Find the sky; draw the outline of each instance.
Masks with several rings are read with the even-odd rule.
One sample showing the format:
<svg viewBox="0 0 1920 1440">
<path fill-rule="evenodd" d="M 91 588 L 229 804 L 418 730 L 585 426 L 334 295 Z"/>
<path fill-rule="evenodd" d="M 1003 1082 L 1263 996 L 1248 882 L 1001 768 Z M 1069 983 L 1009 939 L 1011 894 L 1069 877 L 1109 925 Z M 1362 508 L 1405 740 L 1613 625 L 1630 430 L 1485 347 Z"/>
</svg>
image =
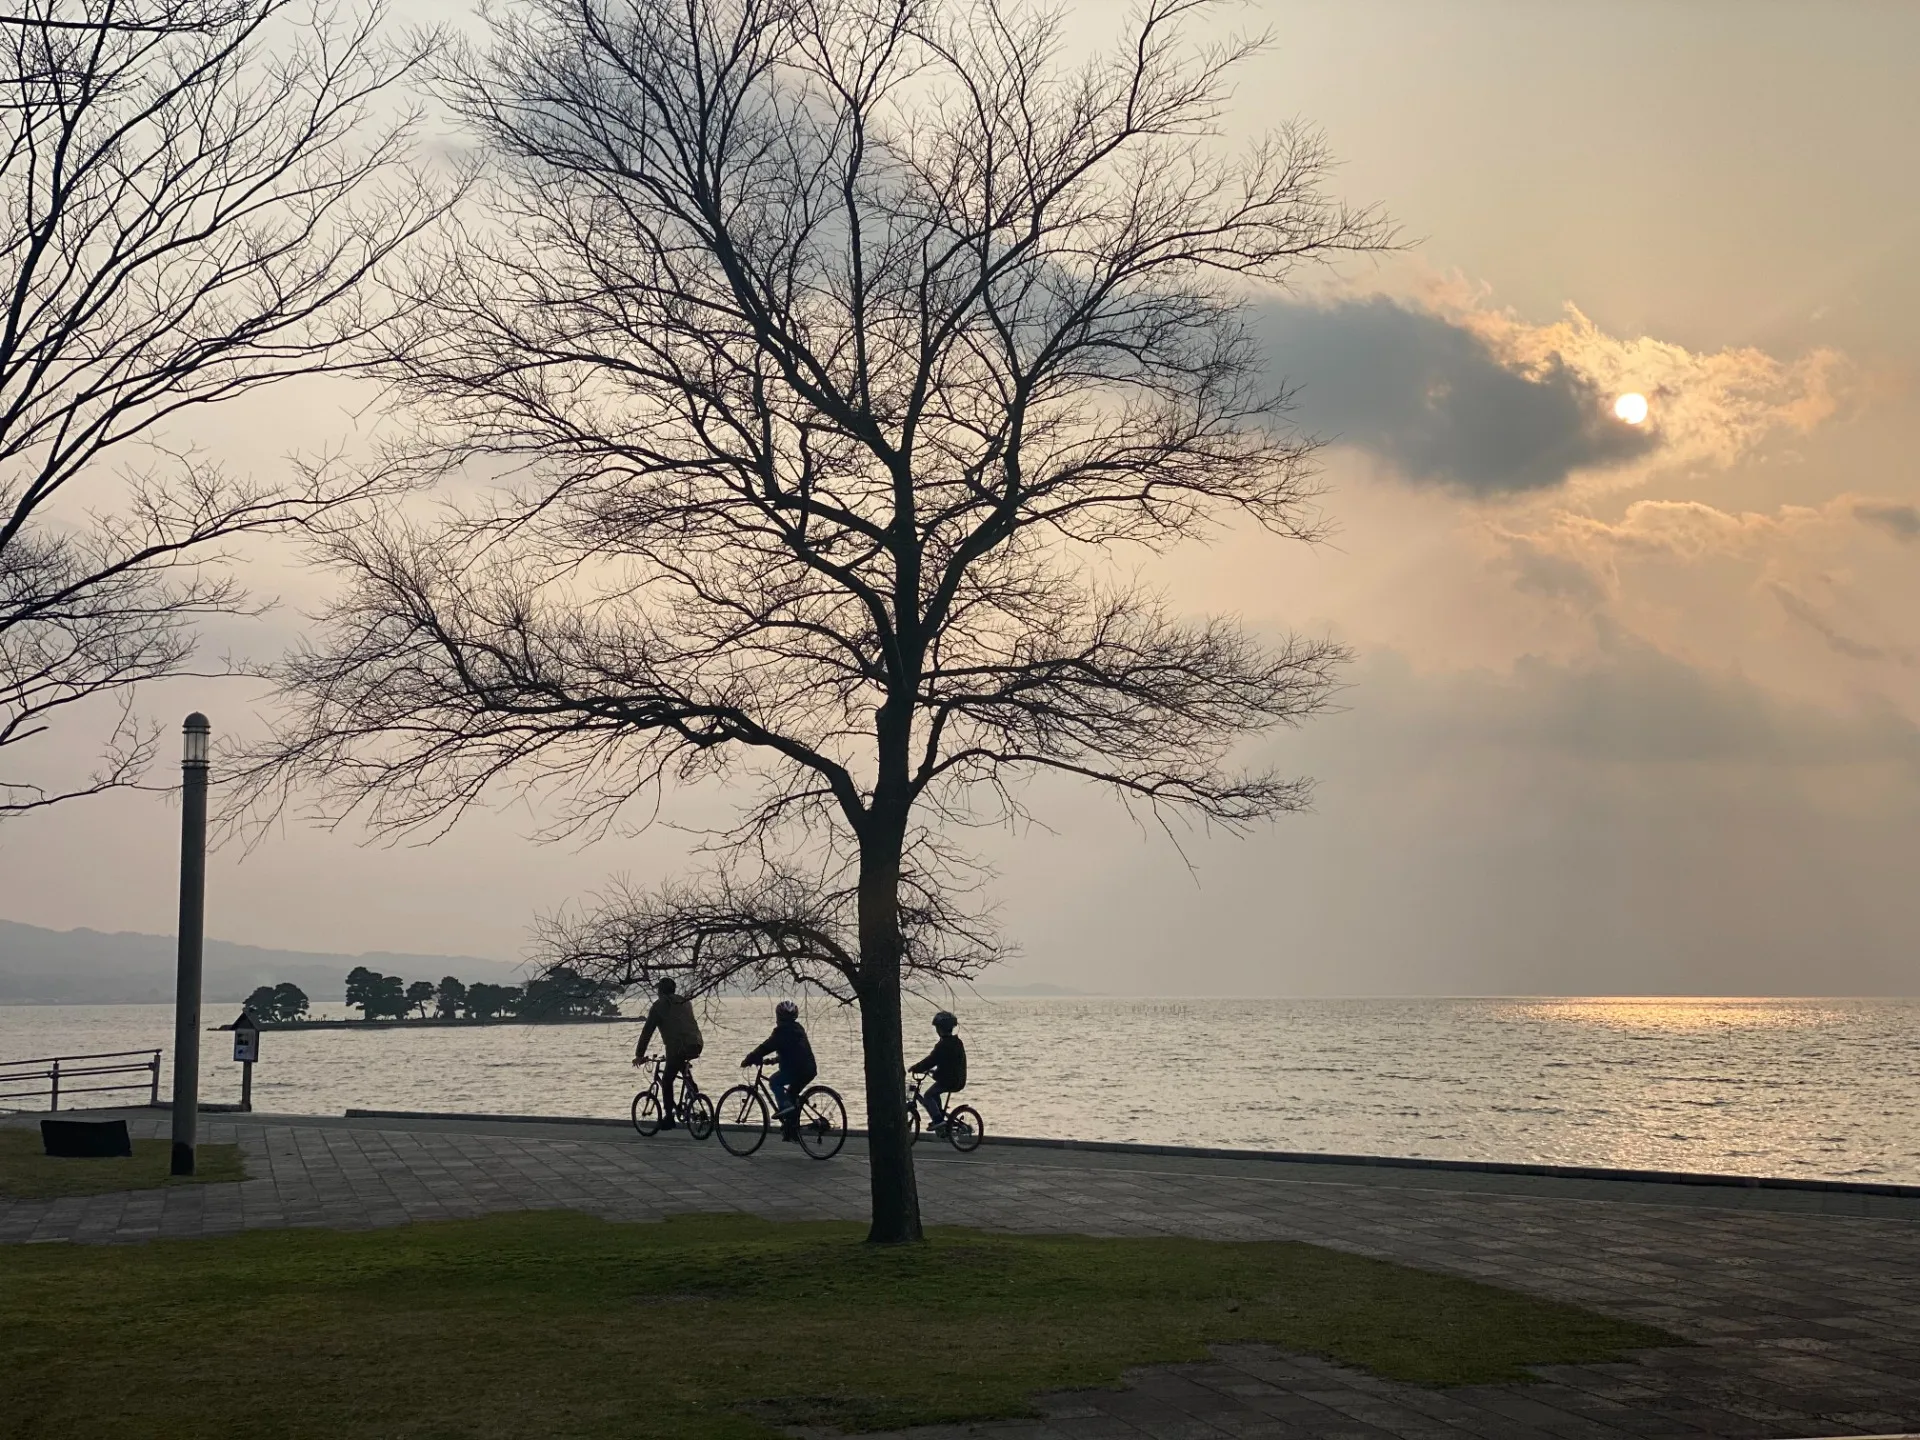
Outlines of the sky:
<svg viewBox="0 0 1920 1440">
<path fill-rule="evenodd" d="M 1003 928 L 1021 950 L 1000 978 L 1123 994 L 1920 994 L 1920 168 L 1920 88 L 1910 84 L 1920 13 L 1914 5 L 1270 3 L 1231 14 L 1274 39 L 1244 70 L 1226 128 L 1238 140 L 1295 117 L 1325 128 L 1346 198 L 1382 204 L 1416 244 L 1258 302 L 1253 320 L 1324 451 L 1331 539 L 1314 551 L 1247 533 L 1169 558 L 1162 579 L 1184 605 L 1341 639 L 1357 652 L 1337 713 L 1260 744 L 1258 756 L 1318 780 L 1316 807 L 1249 838 L 1143 832 L 1097 795 L 1050 784 L 1029 797 L 1042 825 L 985 837 Z M 531 843 L 538 816 L 509 810 L 472 819 L 432 846 L 389 848 L 291 823 L 246 853 L 224 848 L 210 872 L 209 933 L 247 943 L 326 951 L 388 950 L 518 956 L 530 921 L 624 874 L 644 881 L 678 868 L 683 839 L 660 828 L 582 848 Z M 177 811 L 158 797 L 122 795 L 0 827 L 0 915 L 59 928 L 171 930 Z M 335 395 L 310 392 L 224 424 L 218 442 L 237 464 L 271 466 L 290 421 L 315 434 L 354 422 Z M 204 708 L 231 729 L 255 724 L 250 694 L 185 684 L 151 697 L 163 714 Z M 265 568 L 290 607 L 259 634 L 288 633 L 314 581 Z M 1648 396 L 1644 428 L 1613 419 L 1614 397 Z M 1109 7 L 1082 0 L 1070 13 L 1091 34 Z"/>
</svg>

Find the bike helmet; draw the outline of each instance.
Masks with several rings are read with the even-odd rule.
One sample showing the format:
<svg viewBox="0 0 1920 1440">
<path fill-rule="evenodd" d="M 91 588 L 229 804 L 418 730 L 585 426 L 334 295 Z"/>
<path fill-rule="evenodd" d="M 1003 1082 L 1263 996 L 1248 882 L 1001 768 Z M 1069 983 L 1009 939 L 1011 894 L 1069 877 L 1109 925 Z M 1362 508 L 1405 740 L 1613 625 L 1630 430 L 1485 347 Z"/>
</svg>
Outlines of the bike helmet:
<svg viewBox="0 0 1920 1440">
<path fill-rule="evenodd" d="M 935 1028 L 944 1031 L 953 1029 L 957 1024 L 957 1018 L 952 1012 L 945 1010 L 940 1010 L 932 1018 L 932 1023 Z"/>
<path fill-rule="evenodd" d="M 790 1000 L 781 1000 L 776 1007 L 776 1017 L 781 1020 L 796 1019 L 799 1012 L 797 1004 Z"/>
</svg>

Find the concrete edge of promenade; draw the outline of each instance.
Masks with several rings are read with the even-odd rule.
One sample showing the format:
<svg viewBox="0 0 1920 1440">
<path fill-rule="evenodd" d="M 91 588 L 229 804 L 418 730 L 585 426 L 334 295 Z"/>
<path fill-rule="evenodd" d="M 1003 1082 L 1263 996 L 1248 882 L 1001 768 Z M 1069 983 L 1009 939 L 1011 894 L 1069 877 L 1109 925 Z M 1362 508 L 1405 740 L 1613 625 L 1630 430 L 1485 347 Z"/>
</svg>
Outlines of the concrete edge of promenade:
<svg viewBox="0 0 1920 1440">
<path fill-rule="evenodd" d="M 1400 1156 L 1365 1155 L 990 1135 L 982 1138 L 985 1145 L 1139 1156 L 1203 1159 L 1541 1177 L 1570 1180 L 1615 1181 L 1690 1186 L 1863 1195 L 1908 1199 L 1920 1198 L 1920 1185 L 1803 1177 L 1751 1176 L 1718 1173 Z M 562 1125 L 630 1129 L 630 1121 L 618 1118 L 350 1108 L 343 1113 L 349 1119 L 425 1120 L 446 1122 Z M 865 1138 L 864 1129 L 849 1128 L 849 1138 Z"/>
</svg>

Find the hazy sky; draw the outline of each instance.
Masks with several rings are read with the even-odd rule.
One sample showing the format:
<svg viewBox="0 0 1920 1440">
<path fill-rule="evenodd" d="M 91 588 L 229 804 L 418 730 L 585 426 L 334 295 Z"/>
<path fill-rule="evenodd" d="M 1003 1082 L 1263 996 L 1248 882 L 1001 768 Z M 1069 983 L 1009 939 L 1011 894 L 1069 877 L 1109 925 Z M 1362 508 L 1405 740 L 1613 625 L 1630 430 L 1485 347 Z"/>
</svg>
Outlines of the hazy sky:
<svg viewBox="0 0 1920 1440">
<path fill-rule="evenodd" d="M 1920 993 L 1920 165 L 1920 5 L 1385 3 L 1322 4 L 1251 4 L 1240 18 L 1272 25 L 1276 46 L 1242 73 L 1236 133 L 1297 116 L 1326 128 L 1348 197 L 1381 201 L 1420 243 L 1406 256 L 1350 269 L 1314 294 L 1272 298 L 1257 317 L 1309 427 L 1337 441 L 1325 456 L 1337 537 L 1317 552 L 1245 535 L 1169 563 L 1168 583 L 1194 606 L 1341 636 L 1360 652 L 1341 713 L 1263 747 L 1320 782 L 1318 809 L 1247 841 L 1195 837 L 1183 857 L 1093 795 L 1050 787 L 1032 798 L 1050 830 L 991 837 L 1006 930 L 1026 951 L 1004 977 L 1127 991 L 1346 994 L 1500 992 Z M 290 826 L 247 857 L 217 856 L 208 906 L 212 934 L 288 948 L 518 954 L 528 919 L 624 871 L 642 879 L 673 869 L 681 841 L 664 830 L 579 850 L 527 844 L 528 815 L 472 821 L 432 848 L 389 850 Z M 41 925 L 170 931 L 176 810 L 138 795 L 67 808 L 0 828 L 0 915 Z M 269 466 L 292 421 L 318 435 L 346 421 L 332 398 L 312 393 L 233 421 L 217 442 L 247 465 Z M 248 724 L 246 693 L 201 685 L 153 697 L 169 714 L 202 705 L 224 726 Z M 1651 425 L 1635 432 L 1607 418 L 1616 394 L 1648 394 Z M 289 574 L 272 582 L 297 602 L 312 582 Z"/>
</svg>

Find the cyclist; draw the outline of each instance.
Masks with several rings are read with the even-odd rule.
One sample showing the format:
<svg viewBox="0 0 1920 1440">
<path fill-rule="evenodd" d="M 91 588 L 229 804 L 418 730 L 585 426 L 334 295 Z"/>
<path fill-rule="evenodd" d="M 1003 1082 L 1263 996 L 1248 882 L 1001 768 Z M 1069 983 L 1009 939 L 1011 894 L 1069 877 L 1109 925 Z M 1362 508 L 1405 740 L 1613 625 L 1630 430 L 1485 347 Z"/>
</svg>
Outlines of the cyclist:
<svg viewBox="0 0 1920 1440">
<path fill-rule="evenodd" d="M 781 1000 L 776 1007 L 774 1028 L 768 1039 L 751 1051 L 742 1062 L 743 1068 L 758 1064 L 771 1055 L 777 1057 L 778 1065 L 771 1079 L 771 1088 L 784 1142 L 798 1139 L 798 1093 L 817 1076 L 817 1066 L 808 1035 L 798 1019 L 798 1007 L 792 1000 Z"/>
<path fill-rule="evenodd" d="M 675 1128 L 676 1077 L 684 1075 L 689 1089 L 693 1088 L 691 1065 L 703 1052 L 703 1038 L 690 1000 L 677 994 L 676 982 L 668 976 L 658 982 L 656 1000 L 650 1008 L 637 1044 L 633 1065 L 643 1064 L 649 1043 L 657 1030 L 661 1036 L 665 1052 L 662 1130 Z"/>
<path fill-rule="evenodd" d="M 964 1044 L 955 1032 L 957 1018 L 949 1011 L 941 1010 L 932 1017 L 932 1024 L 940 1037 L 925 1060 L 910 1068 L 913 1075 L 932 1074 L 932 1083 L 921 1098 L 935 1133 L 945 1132 L 947 1120 L 944 1101 L 950 1096 L 966 1086 L 967 1064 Z"/>
</svg>

